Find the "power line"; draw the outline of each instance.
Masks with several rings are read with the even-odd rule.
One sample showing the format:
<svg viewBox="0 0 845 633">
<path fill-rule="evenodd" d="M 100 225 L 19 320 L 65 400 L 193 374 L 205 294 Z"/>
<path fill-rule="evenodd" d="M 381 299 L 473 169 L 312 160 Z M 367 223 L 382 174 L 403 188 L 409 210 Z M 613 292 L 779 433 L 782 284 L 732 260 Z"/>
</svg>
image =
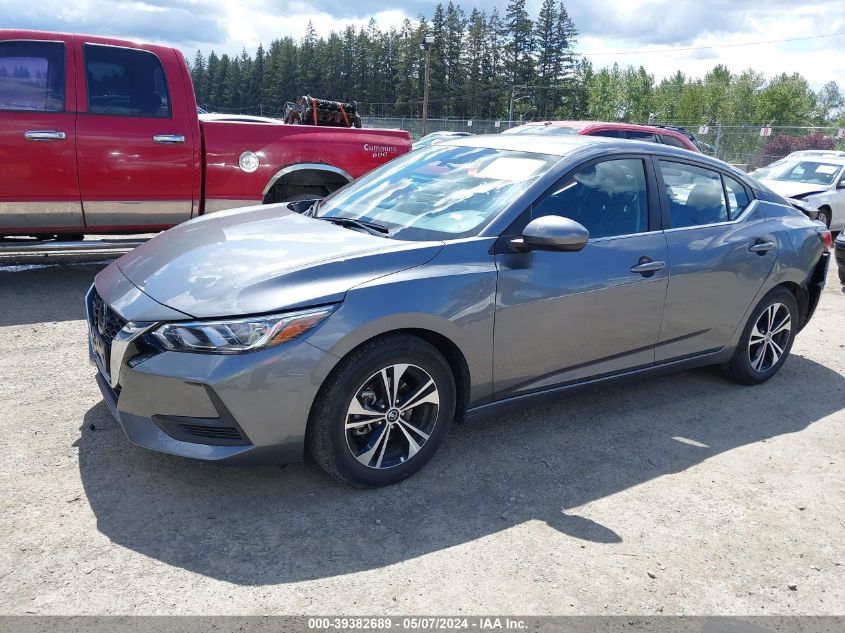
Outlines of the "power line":
<svg viewBox="0 0 845 633">
<path fill-rule="evenodd" d="M 711 46 L 682 47 L 676 48 L 665 48 L 653 50 L 633 50 L 617 52 L 588 52 L 576 53 L 577 55 L 586 56 L 608 56 L 627 55 L 650 54 L 660 54 L 670 52 L 676 52 L 691 51 L 753 46 L 792 42 L 826 38 L 845 35 L 845 32 L 837 32 L 828 34 L 776 40 L 715 45 Z"/>
</svg>

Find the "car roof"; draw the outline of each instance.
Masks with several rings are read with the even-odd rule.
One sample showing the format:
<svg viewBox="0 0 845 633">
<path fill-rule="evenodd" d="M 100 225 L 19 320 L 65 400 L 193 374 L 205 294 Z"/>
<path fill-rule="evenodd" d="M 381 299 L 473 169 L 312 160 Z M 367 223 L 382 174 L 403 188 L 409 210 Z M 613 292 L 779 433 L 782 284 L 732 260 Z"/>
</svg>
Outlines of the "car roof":
<svg viewBox="0 0 845 633">
<path fill-rule="evenodd" d="M 688 139 L 690 138 L 678 129 L 670 127 L 663 127 L 640 124 L 620 122 L 561 120 L 554 121 L 529 122 L 522 125 L 526 127 L 566 127 L 579 130 L 579 131 L 587 129 L 600 127 L 608 129 L 631 130 L 649 131 L 655 133 L 663 133 L 673 135 L 678 135 Z"/>
<path fill-rule="evenodd" d="M 818 158 L 840 165 L 845 164 L 845 152 L 830 150 L 803 150 L 794 152 L 784 157 L 784 159 L 795 158 Z"/>
<path fill-rule="evenodd" d="M 668 145 L 644 141 L 630 140 L 596 136 L 576 135 L 559 136 L 545 135 L 491 134 L 454 138 L 440 143 L 437 147 L 452 146 L 477 147 L 508 151 L 516 151 L 565 157 L 575 154 L 583 154 L 586 160 L 603 156 L 610 157 L 614 154 L 632 153 L 687 160 L 728 172 L 747 180 L 748 175 L 729 164 L 701 153 Z"/>
</svg>

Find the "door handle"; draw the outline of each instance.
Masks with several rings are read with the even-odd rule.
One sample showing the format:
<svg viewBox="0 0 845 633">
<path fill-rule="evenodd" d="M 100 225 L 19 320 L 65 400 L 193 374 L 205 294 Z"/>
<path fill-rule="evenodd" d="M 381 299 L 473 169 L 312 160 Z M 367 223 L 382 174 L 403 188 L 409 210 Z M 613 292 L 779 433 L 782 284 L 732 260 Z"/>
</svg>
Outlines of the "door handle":
<svg viewBox="0 0 845 633">
<path fill-rule="evenodd" d="M 36 141 L 44 141 L 63 140 L 67 137 L 65 132 L 50 130 L 31 130 L 24 133 L 25 140 Z"/>
<path fill-rule="evenodd" d="M 666 265 L 664 261 L 656 261 L 646 256 L 642 256 L 638 264 L 630 268 L 630 272 L 642 274 L 644 276 L 651 276 L 656 272 L 665 268 Z"/>
<path fill-rule="evenodd" d="M 167 134 L 159 134 L 152 137 L 153 143 L 166 144 L 179 144 L 185 142 L 185 135 Z"/>
<path fill-rule="evenodd" d="M 770 250 L 774 249 L 776 245 L 773 241 L 759 241 L 759 240 L 749 247 L 749 251 L 752 252 L 757 253 L 762 255 Z"/>
</svg>

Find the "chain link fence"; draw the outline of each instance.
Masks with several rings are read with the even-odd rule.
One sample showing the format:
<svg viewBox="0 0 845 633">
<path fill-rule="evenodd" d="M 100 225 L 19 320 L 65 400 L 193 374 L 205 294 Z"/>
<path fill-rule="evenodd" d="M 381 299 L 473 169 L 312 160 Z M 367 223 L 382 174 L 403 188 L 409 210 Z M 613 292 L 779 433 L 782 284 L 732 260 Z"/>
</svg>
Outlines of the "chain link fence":
<svg viewBox="0 0 845 633">
<path fill-rule="evenodd" d="M 764 166 L 794 151 L 813 149 L 845 151 L 845 139 L 838 138 L 840 128 L 830 127 L 788 126 L 766 126 L 759 124 L 729 125 L 709 125 L 704 133 L 699 132 L 700 126 L 696 124 L 682 126 L 694 133 L 698 139 L 705 153 L 748 170 Z M 428 119 L 428 132 L 449 131 L 469 132 L 475 134 L 493 134 L 502 132 L 510 127 L 521 125 L 520 120 L 510 123 L 506 120 L 462 119 Z M 408 117 L 362 117 L 363 127 L 399 129 L 409 131 L 415 140 L 422 136 L 421 119 Z"/>
<path fill-rule="evenodd" d="M 710 126 L 706 134 L 698 134 L 698 130 L 694 129 L 699 140 L 707 153 L 727 162 L 749 169 L 755 169 L 766 165 L 795 151 L 806 150 L 845 150 L 845 140 L 839 138 L 839 128 L 829 127 L 779 126 L 769 127 L 758 125 Z"/>
<path fill-rule="evenodd" d="M 522 122 L 515 121 L 511 124 L 506 120 L 463 119 L 445 118 L 433 119 L 429 118 L 427 122 L 427 133 L 444 131 L 459 132 L 467 132 L 475 134 L 493 134 L 502 132 L 510 127 L 520 125 Z M 362 116 L 362 123 L 365 128 L 399 129 L 408 131 L 416 141 L 422 136 L 422 122 L 420 118 L 402 117 L 378 117 Z"/>
</svg>

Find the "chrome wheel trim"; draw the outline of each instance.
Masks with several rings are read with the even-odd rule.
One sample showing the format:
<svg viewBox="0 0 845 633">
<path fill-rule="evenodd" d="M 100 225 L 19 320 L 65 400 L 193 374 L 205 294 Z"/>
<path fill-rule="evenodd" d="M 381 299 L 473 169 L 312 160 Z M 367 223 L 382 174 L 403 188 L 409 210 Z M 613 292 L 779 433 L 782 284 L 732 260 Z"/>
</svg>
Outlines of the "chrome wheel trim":
<svg viewBox="0 0 845 633">
<path fill-rule="evenodd" d="M 785 352 L 791 333 L 791 314 L 787 306 L 781 303 L 772 303 L 759 316 L 751 331 L 748 346 L 748 356 L 751 367 L 755 372 L 764 373 L 770 370 L 781 358 Z"/>
<path fill-rule="evenodd" d="M 437 420 L 440 398 L 438 387 L 430 374 L 420 367 L 410 364 L 395 364 L 383 368 L 368 378 L 356 391 L 347 408 L 344 431 L 348 448 L 356 460 L 366 467 L 380 470 L 398 466 L 413 458 L 430 438 Z"/>
</svg>

